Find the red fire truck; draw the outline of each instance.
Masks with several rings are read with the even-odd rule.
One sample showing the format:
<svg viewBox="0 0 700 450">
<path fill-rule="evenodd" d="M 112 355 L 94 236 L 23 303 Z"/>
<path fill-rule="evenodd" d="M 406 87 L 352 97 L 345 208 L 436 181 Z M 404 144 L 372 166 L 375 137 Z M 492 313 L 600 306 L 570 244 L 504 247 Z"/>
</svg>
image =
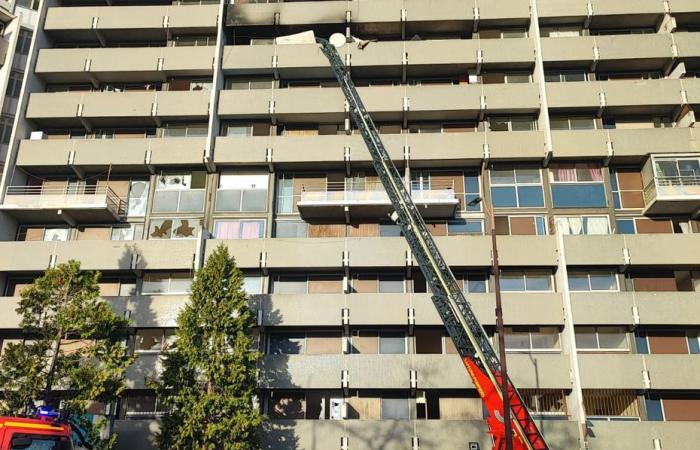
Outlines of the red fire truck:
<svg viewBox="0 0 700 450">
<path fill-rule="evenodd" d="M 66 424 L 56 422 L 50 418 L 40 418 L 34 419 L 14 417 L 0 417 L 0 450 L 73 450 L 73 446 L 71 438 L 71 427 Z"/>
</svg>

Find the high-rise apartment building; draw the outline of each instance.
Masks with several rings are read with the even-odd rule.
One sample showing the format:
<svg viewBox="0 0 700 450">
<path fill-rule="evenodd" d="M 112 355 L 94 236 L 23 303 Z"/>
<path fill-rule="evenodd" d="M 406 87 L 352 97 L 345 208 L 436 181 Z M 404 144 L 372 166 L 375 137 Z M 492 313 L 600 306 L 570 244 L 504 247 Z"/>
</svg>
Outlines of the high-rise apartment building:
<svg viewBox="0 0 700 450">
<path fill-rule="evenodd" d="M 213 1 L 44 0 L 31 50 L 0 193 L 0 267 L 4 298 L 0 303 L 2 340 L 22 339 L 15 310 L 20 289 L 48 267 L 74 258 L 102 274 L 102 295 L 134 323 L 130 346 L 139 358 L 128 374 L 130 389 L 115 410 L 121 449 L 148 450 L 162 410 L 144 380 L 157 375 L 159 358 L 170 342 L 178 309 L 186 300 L 193 273 L 218 244 L 228 246 L 242 269 L 259 318 L 260 404 L 270 420 L 262 436 L 268 449 L 435 450 L 490 448 L 481 403 L 435 311 L 421 273 L 388 213 L 392 210 L 324 56 L 315 45 L 280 45 L 276 37 L 309 30 L 324 38 L 335 32 L 371 41 L 362 51 L 353 41 L 339 50 L 407 185 L 488 333 L 495 325 L 490 229 L 498 234 L 509 371 L 552 448 L 696 450 L 700 437 L 700 153 L 695 113 L 700 106 L 700 2 L 691 0 L 377 0 L 266 2 Z"/>
</svg>

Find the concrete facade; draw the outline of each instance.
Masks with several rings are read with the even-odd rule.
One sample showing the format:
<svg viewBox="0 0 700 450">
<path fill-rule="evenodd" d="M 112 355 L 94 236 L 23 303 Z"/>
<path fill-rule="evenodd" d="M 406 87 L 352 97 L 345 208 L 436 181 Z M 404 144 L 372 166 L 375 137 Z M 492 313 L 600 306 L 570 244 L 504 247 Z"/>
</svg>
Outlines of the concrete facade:
<svg viewBox="0 0 700 450">
<path fill-rule="evenodd" d="M 227 246 L 246 275 L 246 288 L 259 318 L 260 404 L 270 419 L 261 433 L 265 449 L 449 450 L 475 444 L 490 449 L 480 402 L 441 324 L 414 258 L 388 216 L 390 208 L 325 58 L 315 45 L 277 45 L 274 38 L 310 29 L 323 38 L 335 33 L 375 40 L 362 51 L 352 42 L 339 49 L 390 153 L 487 333 L 495 333 L 495 300 L 490 235 L 492 216 L 498 239 L 510 373 L 553 449 L 694 449 L 700 436 L 700 340 L 700 149 L 695 114 L 700 105 L 700 6 L 694 0 L 452 0 L 250 1 L 208 0 L 44 0 L 36 14 L 39 25 L 23 60 L 27 67 L 0 188 L 0 276 L 3 297 L 0 332 L 4 342 L 21 338 L 15 309 L 21 289 L 50 266 L 73 259 L 103 274 L 102 296 L 134 324 L 129 345 L 139 358 L 128 374 L 129 390 L 118 406 L 115 424 L 120 449 L 151 450 L 162 412 L 145 379 L 156 376 L 193 274 L 218 245 Z M 13 54 L 11 39 L 0 51 Z"/>
</svg>

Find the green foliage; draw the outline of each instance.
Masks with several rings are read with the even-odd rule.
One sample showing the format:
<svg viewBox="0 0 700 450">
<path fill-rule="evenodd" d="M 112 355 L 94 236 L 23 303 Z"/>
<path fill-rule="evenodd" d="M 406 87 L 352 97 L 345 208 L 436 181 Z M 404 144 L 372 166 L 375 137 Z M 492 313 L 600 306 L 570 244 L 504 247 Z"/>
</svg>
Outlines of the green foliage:
<svg viewBox="0 0 700 450">
<path fill-rule="evenodd" d="M 98 437 L 101 424 L 88 424 L 83 417 L 90 401 L 106 403 L 114 402 L 126 387 L 124 381 L 125 371 L 133 360 L 128 354 L 125 344 L 128 322 L 116 315 L 110 305 L 99 299 L 98 272 L 81 271 L 79 262 L 72 260 L 48 270 L 30 286 L 23 290 L 17 312 L 21 315 L 25 342 L 8 344 L 0 365 L 0 415 L 24 415 L 28 406 L 39 400 L 49 401 L 61 398 L 67 412 L 83 421 L 83 427 L 93 439 Z M 96 440 L 96 449 L 110 449 L 115 439 L 103 441 Z"/>
<path fill-rule="evenodd" d="M 169 412 L 164 418 L 158 440 L 159 448 L 166 450 L 252 450 L 260 448 L 256 432 L 263 419 L 253 401 L 256 385 L 256 363 L 261 355 L 250 350 L 252 346 L 251 331 L 255 324 L 255 318 L 247 303 L 247 297 L 242 288 L 243 276 L 226 248 L 221 245 L 208 259 L 204 267 L 197 272 L 192 288 L 191 299 L 179 314 L 176 343 L 164 357 L 161 381 L 152 383 L 161 401 Z"/>
</svg>

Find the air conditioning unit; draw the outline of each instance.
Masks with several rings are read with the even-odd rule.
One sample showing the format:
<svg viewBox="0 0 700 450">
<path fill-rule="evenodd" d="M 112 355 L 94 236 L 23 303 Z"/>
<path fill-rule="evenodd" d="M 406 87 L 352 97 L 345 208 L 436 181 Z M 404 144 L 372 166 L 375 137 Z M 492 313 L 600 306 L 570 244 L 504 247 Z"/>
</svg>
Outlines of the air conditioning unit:
<svg viewBox="0 0 700 450">
<path fill-rule="evenodd" d="M 42 140 L 46 138 L 46 136 L 44 132 L 42 131 L 32 131 L 30 135 L 30 140 Z"/>
</svg>

